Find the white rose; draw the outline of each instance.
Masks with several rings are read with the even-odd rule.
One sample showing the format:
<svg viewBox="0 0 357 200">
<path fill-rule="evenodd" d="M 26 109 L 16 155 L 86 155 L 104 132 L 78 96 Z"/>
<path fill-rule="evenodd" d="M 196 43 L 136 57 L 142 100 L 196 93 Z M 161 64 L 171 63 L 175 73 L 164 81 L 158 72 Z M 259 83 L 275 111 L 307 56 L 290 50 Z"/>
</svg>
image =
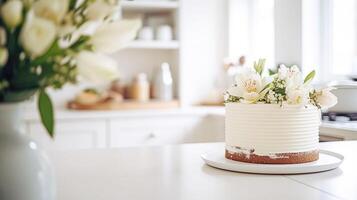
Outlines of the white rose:
<svg viewBox="0 0 357 200">
<path fill-rule="evenodd" d="M 287 91 L 287 102 L 288 104 L 301 105 L 307 105 L 309 100 L 309 93 L 307 89 L 305 88 L 298 88 L 296 89 L 292 89 Z"/>
<path fill-rule="evenodd" d="M 26 22 L 21 31 L 20 36 L 20 41 L 24 49 L 33 57 L 37 57 L 43 55 L 52 45 L 56 38 L 56 28 L 55 24 L 51 21 L 41 18 L 36 17 L 30 12 L 28 15 Z"/>
<path fill-rule="evenodd" d="M 8 56 L 8 50 L 6 48 L 0 47 L 0 68 L 6 64 L 8 60 L 8 59 L 9 54 Z"/>
<path fill-rule="evenodd" d="M 86 11 L 85 15 L 87 19 L 95 21 L 98 20 L 104 20 L 104 19 L 112 16 L 120 12 L 120 8 L 119 5 L 113 5 L 105 1 L 101 0 L 98 0 L 93 3 L 89 5 Z"/>
<path fill-rule="evenodd" d="M 34 3 L 33 8 L 36 16 L 37 16 L 51 20 L 57 24 L 59 24 L 62 20 L 66 14 L 69 6 L 69 4 L 68 0 L 39 0 Z"/>
<path fill-rule="evenodd" d="M 105 23 L 100 26 L 92 36 L 91 41 L 90 41 L 93 46 L 95 51 L 106 53 L 113 53 L 123 48 L 129 44 L 129 42 L 133 40 L 136 36 L 138 31 L 141 26 L 141 20 L 122 20 L 112 23 Z"/>
<path fill-rule="evenodd" d="M 119 72 L 117 67 L 117 63 L 110 57 L 99 53 L 95 53 L 87 51 L 83 51 L 78 54 L 76 58 L 79 75 L 86 79 L 87 80 L 95 83 L 99 83 L 108 82 L 117 79 L 119 76 Z"/>
<path fill-rule="evenodd" d="M 322 108 L 328 108 L 332 107 L 337 104 L 338 101 L 336 96 L 330 92 L 330 91 L 335 88 L 325 88 L 318 92 L 317 99 L 317 101 Z"/>
<path fill-rule="evenodd" d="M 22 16 L 23 6 L 22 1 L 18 0 L 10 0 L 12 1 L 7 1 L 1 8 L 1 15 L 6 25 L 10 28 L 14 28 L 20 24 L 22 20 L 23 17 Z"/>
</svg>

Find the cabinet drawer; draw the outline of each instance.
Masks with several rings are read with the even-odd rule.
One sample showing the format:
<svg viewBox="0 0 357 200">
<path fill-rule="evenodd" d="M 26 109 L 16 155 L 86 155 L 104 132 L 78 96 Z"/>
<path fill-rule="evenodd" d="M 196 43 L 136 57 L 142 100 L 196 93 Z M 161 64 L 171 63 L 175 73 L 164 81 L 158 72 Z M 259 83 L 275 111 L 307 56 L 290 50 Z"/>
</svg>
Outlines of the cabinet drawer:
<svg viewBox="0 0 357 200">
<path fill-rule="evenodd" d="M 126 118 L 114 119 L 110 121 L 110 146 L 113 147 L 134 146 L 139 145 L 153 145 L 176 144 L 188 142 L 193 140 L 192 138 L 193 134 L 192 134 L 200 123 L 202 119 L 201 117 L 189 117 L 165 117 L 143 118 Z"/>
<path fill-rule="evenodd" d="M 72 121 L 57 121 L 55 128 L 55 139 L 53 140 L 49 137 L 41 123 L 37 122 L 28 122 L 28 128 L 29 134 L 45 148 L 50 149 L 82 149 L 101 148 L 106 146 L 106 125 L 105 121 L 97 120 L 74 120 Z"/>
</svg>

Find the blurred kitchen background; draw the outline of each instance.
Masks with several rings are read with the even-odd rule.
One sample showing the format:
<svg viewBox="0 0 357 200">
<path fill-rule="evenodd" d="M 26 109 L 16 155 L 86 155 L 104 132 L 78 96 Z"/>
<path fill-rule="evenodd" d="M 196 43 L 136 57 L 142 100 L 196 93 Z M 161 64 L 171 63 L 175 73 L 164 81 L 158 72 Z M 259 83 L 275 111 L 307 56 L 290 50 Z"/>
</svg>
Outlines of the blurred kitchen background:
<svg viewBox="0 0 357 200">
<path fill-rule="evenodd" d="M 357 84 L 353 80 L 357 80 L 357 0 L 135 0 L 131 1 L 123 0 L 121 4 L 123 18 L 141 18 L 143 25 L 135 40 L 124 49 L 112 55 L 116 60 L 121 73 L 120 79 L 108 85 L 82 83 L 78 86 L 68 86 L 62 91 L 50 91 L 56 106 L 56 140 L 50 139 L 41 125 L 38 115 L 33 107 L 28 105 L 26 121 L 26 131 L 47 148 L 69 149 L 104 148 L 147 145 L 160 145 L 199 142 L 216 142 L 224 140 L 224 119 L 223 92 L 232 82 L 233 77 L 243 66 L 252 64 L 253 60 L 260 58 L 267 58 L 267 67 L 274 71 L 279 64 L 299 65 L 305 74 L 314 69 L 318 72 L 314 84 L 319 85 L 330 85 L 338 88 L 335 92 L 339 99 L 338 105 L 324 114 L 320 131 L 322 141 L 357 139 L 357 113 Z"/>
</svg>

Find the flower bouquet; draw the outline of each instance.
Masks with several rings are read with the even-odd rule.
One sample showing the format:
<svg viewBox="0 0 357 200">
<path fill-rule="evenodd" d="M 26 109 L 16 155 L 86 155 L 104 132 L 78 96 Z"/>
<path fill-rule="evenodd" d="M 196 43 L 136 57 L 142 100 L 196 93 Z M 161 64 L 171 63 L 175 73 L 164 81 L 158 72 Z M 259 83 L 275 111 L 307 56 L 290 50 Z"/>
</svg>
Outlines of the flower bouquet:
<svg viewBox="0 0 357 200">
<path fill-rule="evenodd" d="M 21 102 L 38 93 L 38 107 L 42 122 L 49 134 L 53 137 L 54 125 L 53 107 L 50 98 L 46 92 L 46 88 L 60 89 L 67 83 L 76 83 L 79 78 L 85 78 L 95 82 L 105 80 L 109 81 L 118 77 L 116 62 L 106 54 L 112 53 L 122 48 L 135 37 L 137 31 L 141 25 L 141 21 L 136 19 L 126 20 L 120 20 L 120 6 L 118 0 L 0 0 L 0 102 Z"/>
<path fill-rule="evenodd" d="M 257 62 L 255 62 L 253 68 L 247 67 L 236 77 L 235 84 L 226 91 L 225 98 L 225 102 L 235 102 L 253 104 L 257 103 L 286 105 L 298 105 L 305 106 L 309 104 L 313 105 L 319 108 L 328 108 L 334 106 L 337 102 L 337 97 L 330 92 L 333 88 L 314 89 L 311 84 L 312 81 L 315 75 L 315 71 L 310 72 L 304 79 L 302 73 L 296 65 L 287 68 L 285 65 L 280 65 L 277 72 L 269 76 L 262 77 L 264 69 L 265 59 L 261 59 Z"/>
</svg>

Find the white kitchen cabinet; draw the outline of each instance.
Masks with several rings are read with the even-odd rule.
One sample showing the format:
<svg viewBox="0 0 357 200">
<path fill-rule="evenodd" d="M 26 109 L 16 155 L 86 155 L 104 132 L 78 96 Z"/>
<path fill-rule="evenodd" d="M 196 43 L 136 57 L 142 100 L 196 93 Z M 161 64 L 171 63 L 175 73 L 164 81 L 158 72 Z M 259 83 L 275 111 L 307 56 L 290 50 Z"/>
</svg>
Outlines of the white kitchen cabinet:
<svg viewBox="0 0 357 200">
<path fill-rule="evenodd" d="M 171 116 L 149 117 L 122 118 L 112 119 L 109 124 L 110 134 L 110 147 L 136 146 L 137 145 L 159 145 L 174 144 L 200 142 L 222 142 L 224 137 L 223 133 L 224 125 L 223 118 L 207 116 L 196 116 Z"/>
<path fill-rule="evenodd" d="M 109 148 L 148 145 L 162 145 L 188 143 L 203 142 L 224 142 L 224 119 L 222 113 L 223 109 L 192 108 L 190 109 L 182 109 L 155 111 L 128 111 L 116 112 L 112 111 L 104 112 L 100 111 L 84 112 L 77 112 L 62 110 L 57 110 L 56 118 L 56 131 L 54 141 L 49 137 L 36 115 L 30 113 L 26 118 L 27 132 L 29 134 L 43 146 L 47 149 L 78 149 Z"/>
<path fill-rule="evenodd" d="M 161 116 L 159 117 L 143 117 L 123 118 L 119 118 L 110 120 L 110 147 L 134 146 L 139 145 L 154 145 L 175 144 L 184 143 L 188 142 L 193 141 L 192 134 L 199 126 L 203 118 L 199 116 Z"/>
<path fill-rule="evenodd" d="M 33 138 L 46 149 L 81 149 L 102 148 L 106 147 L 106 124 L 105 120 L 95 119 L 97 120 L 86 120 L 76 119 L 74 120 L 57 120 L 56 124 L 55 137 L 54 139 L 51 139 L 46 132 L 41 123 L 37 121 L 27 122 L 27 126 L 28 132 L 31 136 Z"/>
</svg>

